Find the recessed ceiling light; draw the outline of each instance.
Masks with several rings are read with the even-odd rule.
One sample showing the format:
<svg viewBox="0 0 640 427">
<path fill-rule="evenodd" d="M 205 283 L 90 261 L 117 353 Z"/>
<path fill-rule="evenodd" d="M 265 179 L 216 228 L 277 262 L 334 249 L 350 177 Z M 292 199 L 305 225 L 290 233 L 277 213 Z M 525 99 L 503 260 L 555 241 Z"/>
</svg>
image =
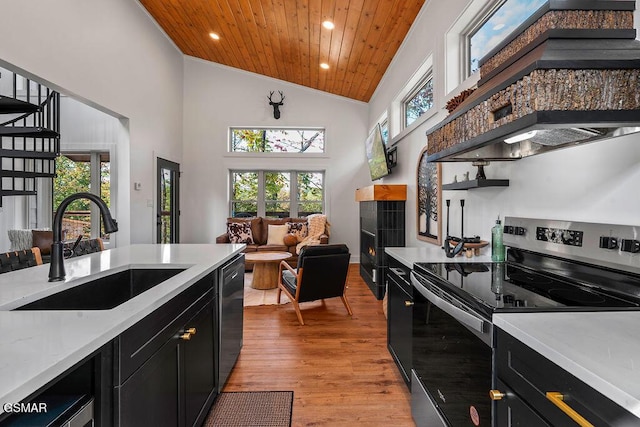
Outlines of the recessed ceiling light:
<svg viewBox="0 0 640 427">
<path fill-rule="evenodd" d="M 213 32 L 209 33 L 210 37 L 215 40 L 219 40 L 220 38 L 220 36 L 216 33 Z"/>
<path fill-rule="evenodd" d="M 328 64 L 326 63 L 320 63 L 320 67 L 323 69 L 328 69 L 330 68 Z"/>
<path fill-rule="evenodd" d="M 323 27 L 324 27 L 327 29 L 331 30 L 335 28 L 335 26 L 333 22 L 328 20 L 326 20 L 322 22 Z"/>
</svg>

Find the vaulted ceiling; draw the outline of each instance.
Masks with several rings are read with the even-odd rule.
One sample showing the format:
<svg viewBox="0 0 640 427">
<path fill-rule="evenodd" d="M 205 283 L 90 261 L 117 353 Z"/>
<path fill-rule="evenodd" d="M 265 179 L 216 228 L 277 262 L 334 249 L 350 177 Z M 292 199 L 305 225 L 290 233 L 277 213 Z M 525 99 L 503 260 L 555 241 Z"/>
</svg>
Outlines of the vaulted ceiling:
<svg viewBox="0 0 640 427">
<path fill-rule="evenodd" d="M 139 0 L 184 54 L 362 101 L 368 102 L 423 4 L 425 0 Z M 332 21 L 336 27 L 330 31 L 321 24 L 326 20 Z M 216 33 L 220 39 L 214 40 L 210 33 Z M 321 63 L 328 64 L 328 69 L 320 68 Z"/>
</svg>

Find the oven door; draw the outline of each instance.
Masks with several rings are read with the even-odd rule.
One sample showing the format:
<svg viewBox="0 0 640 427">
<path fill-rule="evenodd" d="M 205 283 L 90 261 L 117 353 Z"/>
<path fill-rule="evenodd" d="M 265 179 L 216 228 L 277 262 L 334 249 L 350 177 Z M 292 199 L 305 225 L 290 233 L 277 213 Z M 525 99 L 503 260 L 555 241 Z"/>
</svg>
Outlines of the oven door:
<svg viewBox="0 0 640 427">
<path fill-rule="evenodd" d="M 440 287 L 421 275 L 411 272 L 411 280 L 414 290 L 413 325 L 412 329 L 413 349 L 412 392 L 412 415 L 417 426 L 460 426 L 465 425 L 490 426 L 492 421 L 489 394 L 491 388 L 492 376 L 491 322 L 470 309 L 460 300 L 447 293 Z"/>
</svg>

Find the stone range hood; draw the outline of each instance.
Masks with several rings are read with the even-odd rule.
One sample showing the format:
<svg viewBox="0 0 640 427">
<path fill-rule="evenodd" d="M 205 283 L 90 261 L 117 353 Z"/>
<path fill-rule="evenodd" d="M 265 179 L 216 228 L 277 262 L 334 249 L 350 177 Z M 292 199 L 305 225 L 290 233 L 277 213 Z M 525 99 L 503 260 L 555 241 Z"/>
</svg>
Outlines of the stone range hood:
<svg viewBox="0 0 640 427">
<path fill-rule="evenodd" d="M 481 60 L 479 87 L 442 122 L 427 132 L 428 161 L 441 162 L 488 160 L 513 160 L 562 148 L 640 131 L 640 41 L 636 40 L 633 25 L 634 1 L 608 0 L 550 0 L 500 45 Z"/>
</svg>

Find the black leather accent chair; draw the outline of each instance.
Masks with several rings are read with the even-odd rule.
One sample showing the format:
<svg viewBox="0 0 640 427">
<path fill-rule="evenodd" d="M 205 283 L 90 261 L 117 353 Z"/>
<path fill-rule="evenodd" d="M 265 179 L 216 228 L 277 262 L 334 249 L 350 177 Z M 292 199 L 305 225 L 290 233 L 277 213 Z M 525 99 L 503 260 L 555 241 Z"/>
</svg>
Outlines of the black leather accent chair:
<svg viewBox="0 0 640 427">
<path fill-rule="evenodd" d="M 304 325 L 299 303 L 329 298 L 340 297 L 349 315 L 353 314 L 345 293 L 350 254 L 347 246 L 343 244 L 324 244 L 304 247 L 299 255 L 297 270 L 292 267 L 285 261 L 281 261 L 279 268 L 279 278 L 277 298 L 277 302 L 280 303 L 281 292 L 284 292 L 293 304 L 300 324 Z"/>
</svg>

